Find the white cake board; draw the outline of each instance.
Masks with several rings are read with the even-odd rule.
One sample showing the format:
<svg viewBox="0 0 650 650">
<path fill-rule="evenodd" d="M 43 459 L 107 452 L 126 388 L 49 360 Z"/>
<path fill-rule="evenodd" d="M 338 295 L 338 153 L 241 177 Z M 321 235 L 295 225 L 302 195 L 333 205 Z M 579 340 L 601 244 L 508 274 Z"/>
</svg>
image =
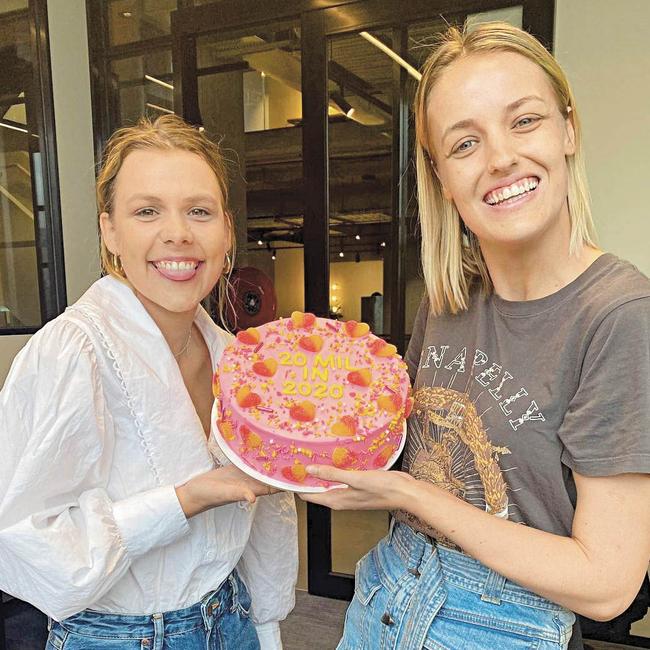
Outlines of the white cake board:
<svg viewBox="0 0 650 650">
<path fill-rule="evenodd" d="M 339 488 L 346 487 L 344 484 L 333 484 L 327 487 L 311 486 L 307 486 L 296 483 L 292 483 L 269 477 L 249 466 L 228 444 L 223 438 L 216 424 L 218 412 L 218 400 L 214 400 L 211 416 L 211 435 L 213 435 L 221 450 L 230 462 L 246 474 L 263 483 L 282 490 L 303 493 L 320 493 Z M 406 422 L 405 420 L 403 434 L 398 448 L 389 459 L 385 466 L 378 469 L 388 470 L 395 462 L 401 454 L 405 444 L 406 438 Z M 327 464 L 322 462 L 317 464 Z"/>
</svg>

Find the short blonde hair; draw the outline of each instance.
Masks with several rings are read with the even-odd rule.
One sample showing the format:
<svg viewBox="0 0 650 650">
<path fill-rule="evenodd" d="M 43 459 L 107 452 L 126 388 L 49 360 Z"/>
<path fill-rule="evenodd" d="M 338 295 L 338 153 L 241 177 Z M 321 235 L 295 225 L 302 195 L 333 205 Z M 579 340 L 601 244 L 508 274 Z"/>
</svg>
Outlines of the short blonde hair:
<svg viewBox="0 0 650 650">
<path fill-rule="evenodd" d="M 164 151 L 181 150 L 196 154 L 206 162 L 215 174 L 222 196 L 226 226 L 230 234 L 230 248 L 227 252 L 227 266 L 220 278 L 218 288 L 218 307 L 222 316 L 227 298 L 227 287 L 228 275 L 232 269 L 235 251 L 235 234 L 232 216 L 228 208 L 228 177 L 226 163 L 219 146 L 197 129 L 192 127 L 176 115 L 164 115 L 152 121 L 144 116 L 135 125 L 118 129 L 109 139 L 104 150 L 96 185 L 96 195 L 99 215 L 105 212 L 111 215 L 113 208 L 116 178 L 128 154 L 137 150 L 160 150 Z M 107 248 L 100 231 L 100 254 L 103 273 L 113 275 L 123 281 L 126 277 L 119 261 Z"/>
<path fill-rule="evenodd" d="M 459 214 L 453 203 L 444 198 L 442 186 L 435 172 L 435 156 L 430 146 L 427 118 L 427 104 L 431 91 L 447 67 L 460 58 L 481 53 L 510 52 L 519 54 L 541 67 L 546 74 L 554 91 L 560 112 L 567 118 L 570 114 L 575 133 L 575 154 L 567 156 L 568 178 L 568 205 L 571 222 L 570 253 L 575 254 L 583 244 L 595 245 L 595 235 L 582 148 L 580 123 L 574 97 L 567 79 L 557 61 L 537 39 L 525 31 L 503 22 L 488 22 L 469 30 L 467 23 L 462 30 L 452 27 L 440 35 L 437 46 L 424 64 L 414 103 L 416 135 L 416 164 L 420 221 L 422 234 L 422 265 L 432 311 L 436 315 L 446 311 L 454 313 L 468 308 L 470 289 L 478 282 L 486 293 L 492 292 L 492 282 L 477 239 L 472 233 L 466 234 Z"/>
</svg>

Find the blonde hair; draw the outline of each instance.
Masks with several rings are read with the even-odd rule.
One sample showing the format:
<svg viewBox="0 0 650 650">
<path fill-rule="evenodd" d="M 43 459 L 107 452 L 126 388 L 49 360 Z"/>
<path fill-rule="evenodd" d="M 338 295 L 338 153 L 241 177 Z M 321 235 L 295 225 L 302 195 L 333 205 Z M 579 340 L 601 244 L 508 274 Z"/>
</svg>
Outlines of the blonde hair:
<svg viewBox="0 0 650 650">
<path fill-rule="evenodd" d="M 150 149 L 163 151 L 180 150 L 196 154 L 206 162 L 215 174 L 222 196 L 226 226 L 230 234 L 231 245 L 226 254 L 226 267 L 222 272 L 218 282 L 217 299 L 218 307 L 222 320 L 227 299 L 228 277 L 233 268 L 235 249 L 235 235 L 232 215 L 227 208 L 228 202 L 228 177 L 226 163 L 219 147 L 200 131 L 192 127 L 179 117 L 171 114 L 159 117 L 153 121 L 143 116 L 135 125 L 119 129 L 112 134 L 105 147 L 96 185 L 96 195 L 99 215 L 105 212 L 111 215 L 114 206 L 115 186 L 117 176 L 127 155 L 133 151 Z M 123 280 L 127 280 L 118 257 L 109 251 L 102 237 L 100 229 L 100 255 L 103 274 L 109 274 Z"/>
<path fill-rule="evenodd" d="M 570 113 L 575 135 L 575 154 L 567 157 L 568 179 L 568 205 L 571 224 L 570 253 L 575 254 L 583 244 L 595 245 L 595 237 L 581 141 L 581 128 L 573 94 L 564 73 L 556 60 L 534 36 L 503 21 L 482 24 L 470 31 L 467 23 L 462 30 L 452 27 L 440 35 L 437 46 L 424 64 L 414 103 L 416 135 L 416 163 L 419 209 L 422 238 L 421 250 L 424 276 L 432 312 L 437 315 L 447 310 L 453 314 L 468 308 L 470 289 L 477 282 L 487 294 L 492 291 L 492 282 L 477 238 L 465 229 L 455 205 L 444 197 L 441 183 L 434 170 L 435 158 L 430 148 L 427 118 L 427 103 L 432 89 L 446 68 L 460 58 L 479 53 L 510 52 L 520 54 L 541 67 L 546 74 L 554 91 L 560 112 L 567 118 Z"/>
</svg>

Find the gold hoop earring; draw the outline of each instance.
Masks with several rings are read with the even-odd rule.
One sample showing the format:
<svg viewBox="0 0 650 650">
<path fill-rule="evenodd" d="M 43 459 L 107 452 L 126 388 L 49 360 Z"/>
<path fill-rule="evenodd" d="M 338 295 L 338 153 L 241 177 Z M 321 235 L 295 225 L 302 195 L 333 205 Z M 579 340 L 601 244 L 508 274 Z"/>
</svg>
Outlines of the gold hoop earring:
<svg viewBox="0 0 650 650">
<path fill-rule="evenodd" d="M 119 255 L 115 254 L 116 253 L 111 253 L 111 259 L 112 265 L 115 270 L 119 272 L 123 272 L 123 269 L 121 261 Z"/>
<path fill-rule="evenodd" d="M 233 262 L 228 251 L 225 254 L 225 261 L 224 266 L 222 270 L 222 276 L 231 272 L 233 267 Z"/>
</svg>

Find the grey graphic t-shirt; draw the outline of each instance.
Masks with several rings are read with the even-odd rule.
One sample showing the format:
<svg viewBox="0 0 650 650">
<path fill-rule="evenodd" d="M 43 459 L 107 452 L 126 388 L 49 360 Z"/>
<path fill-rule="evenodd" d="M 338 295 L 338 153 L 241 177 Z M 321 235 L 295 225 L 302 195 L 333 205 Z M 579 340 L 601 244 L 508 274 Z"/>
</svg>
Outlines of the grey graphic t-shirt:
<svg viewBox="0 0 650 650">
<path fill-rule="evenodd" d="M 560 535 L 570 535 L 575 505 L 575 487 L 571 470 L 591 477 L 630 472 L 650 473 L 650 281 L 633 266 L 610 254 L 604 254 L 573 282 L 552 295 L 533 301 L 513 302 L 475 292 L 468 310 L 457 315 L 431 316 L 425 299 L 419 310 L 406 359 L 414 384 L 415 405 L 409 421 L 403 468 L 416 478 L 433 482 L 466 501 L 497 516 Z M 429 526 L 403 511 L 395 517 L 448 545 L 454 546 Z"/>
</svg>

